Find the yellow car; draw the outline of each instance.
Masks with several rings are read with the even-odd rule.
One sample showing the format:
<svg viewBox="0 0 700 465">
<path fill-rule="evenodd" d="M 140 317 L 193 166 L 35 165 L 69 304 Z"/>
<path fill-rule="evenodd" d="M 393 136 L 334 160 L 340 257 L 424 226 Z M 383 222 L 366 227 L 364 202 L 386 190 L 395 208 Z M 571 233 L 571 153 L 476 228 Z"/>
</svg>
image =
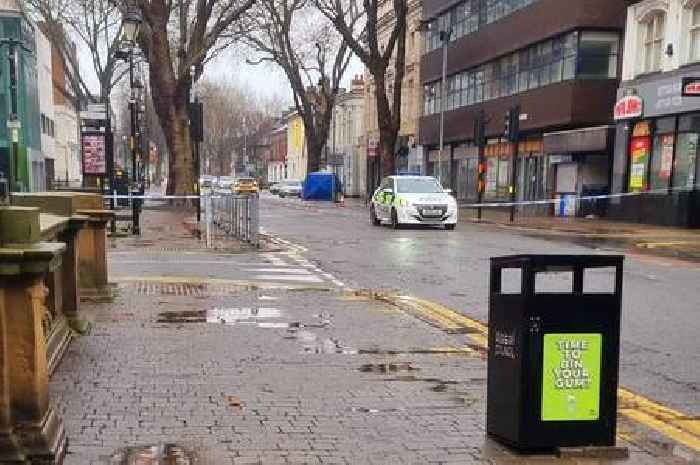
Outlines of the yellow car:
<svg viewBox="0 0 700 465">
<path fill-rule="evenodd" d="M 237 178 L 231 186 L 232 192 L 239 194 L 249 194 L 258 192 L 258 184 L 256 180 L 252 178 Z"/>
</svg>

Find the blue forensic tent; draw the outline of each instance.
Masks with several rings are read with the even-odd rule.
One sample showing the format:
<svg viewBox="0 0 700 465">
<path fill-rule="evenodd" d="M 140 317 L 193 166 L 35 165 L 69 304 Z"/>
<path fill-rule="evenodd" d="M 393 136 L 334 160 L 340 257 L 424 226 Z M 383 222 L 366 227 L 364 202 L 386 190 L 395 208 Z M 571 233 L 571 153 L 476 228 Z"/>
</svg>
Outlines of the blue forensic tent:
<svg viewBox="0 0 700 465">
<path fill-rule="evenodd" d="M 320 200 L 333 201 L 334 188 L 337 191 L 341 188 L 337 176 L 331 172 L 315 172 L 307 175 L 303 189 L 302 198 L 305 200 Z"/>
</svg>

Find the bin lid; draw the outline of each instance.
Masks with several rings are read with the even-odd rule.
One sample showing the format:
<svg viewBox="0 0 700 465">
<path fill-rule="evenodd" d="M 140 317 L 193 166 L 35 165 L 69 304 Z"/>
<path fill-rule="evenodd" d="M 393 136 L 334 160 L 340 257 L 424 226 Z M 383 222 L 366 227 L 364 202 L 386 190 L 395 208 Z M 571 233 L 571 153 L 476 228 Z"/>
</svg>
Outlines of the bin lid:
<svg viewBox="0 0 700 465">
<path fill-rule="evenodd" d="M 535 268 L 548 267 L 555 267 L 570 268 L 581 267 L 585 268 L 606 267 L 611 267 L 621 265 L 624 261 L 624 255 L 584 254 L 569 255 L 559 254 L 520 254 L 516 255 L 493 257 L 491 259 L 492 265 L 503 268 L 520 268 L 527 265 Z"/>
</svg>

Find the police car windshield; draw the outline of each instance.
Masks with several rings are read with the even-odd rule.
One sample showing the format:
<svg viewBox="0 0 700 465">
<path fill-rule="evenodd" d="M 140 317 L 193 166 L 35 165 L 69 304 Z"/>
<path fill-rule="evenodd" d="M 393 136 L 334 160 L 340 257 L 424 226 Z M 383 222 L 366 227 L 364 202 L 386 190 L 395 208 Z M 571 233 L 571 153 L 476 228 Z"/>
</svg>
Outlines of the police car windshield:
<svg viewBox="0 0 700 465">
<path fill-rule="evenodd" d="M 442 193 L 443 190 L 435 180 L 430 178 L 407 178 L 405 179 L 398 179 L 397 186 L 397 193 Z"/>
</svg>

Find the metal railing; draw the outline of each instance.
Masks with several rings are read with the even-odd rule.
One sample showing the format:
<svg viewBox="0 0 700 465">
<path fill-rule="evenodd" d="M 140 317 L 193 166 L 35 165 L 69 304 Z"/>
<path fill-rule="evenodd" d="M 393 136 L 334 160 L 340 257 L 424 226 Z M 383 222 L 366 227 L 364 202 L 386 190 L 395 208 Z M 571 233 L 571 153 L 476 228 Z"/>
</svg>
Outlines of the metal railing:
<svg viewBox="0 0 700 465">
<path fill-rule="evenodd" d="M 238 194 L 227 192 L 213 192 L 213 193 L 201 196 L 204 202 L 207 247 L 211 247 L 213 227 L 216 227 L 227 235 L 249 243 L 257 247 L 259 243 L 259 194 Z"/>
</svg>

